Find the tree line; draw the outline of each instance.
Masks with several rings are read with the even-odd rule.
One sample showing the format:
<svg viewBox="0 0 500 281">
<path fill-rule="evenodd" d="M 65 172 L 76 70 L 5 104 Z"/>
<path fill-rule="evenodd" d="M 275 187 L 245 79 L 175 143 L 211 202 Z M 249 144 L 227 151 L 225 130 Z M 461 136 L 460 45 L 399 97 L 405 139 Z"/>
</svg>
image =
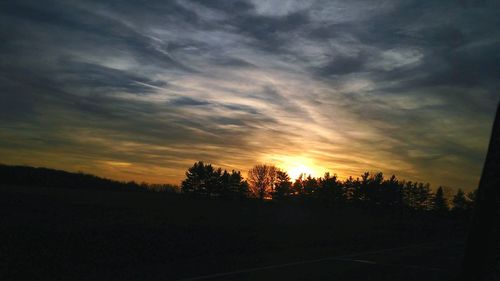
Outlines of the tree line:
<svg viewBox="0 0 500 281">
<path fill-rule="evenodd" d="M 238 170 L 229 172 L 200 161 L 187 170 L 185 179 L 181 184 L 181 189 L 184 194 L 195 196 L 225 198 L 256 198 L 262 200 L 313 200 L 332 206 L 339 206 L 349 204 L 356 204 L 376 206 L 404 208 L 421 211 L 446 212 L 450 210 L 457 212 L 464 212 L 471 209 L 475 200 L 476 192 L 465 193 L 460 188 L 450 201 L 446 198 L 442 186 L 433 191 L 429 184 L 415 181 L 400 180 L 394 175 L 386 178 L 382 172 L 374 173 L 365 172 L 357 178 L 350 177 L 342 181 L 335 174 L 325 173 L 323 177 L 315 177 L 303 174 L 293 181 L 287 172 L 272 165 L 257 165 L 250 169 L 246 181 Z"/>
<path fill-rule="evenodd" d="M 154 184 L 116 181 L 84 173 L 73 173 L 54 169 L 19 166 L 0 165 L 0 184 L 84 189 L 167 192 L 172 193 L 180 192 L 187 196 L 234 199 L 256 198 L 262 200 L 290 201 L 305 200 L 313 201 L 332 206 L 339 206 L 350 204 L 405 208 L 414 210 L 444 212 L 451 210 L 457 212 L 465 212 L 471 209 L 475 200 L 477 191 L 466 193 L 459 189 L 451 200 L 445 197 L 442 186 L 433 191 L 428 183 L 400 180 L 393 175 L 387 179 L 382 173 L 364 173 L 357 178 L 350 177 L 341 181 L 335 174 L 325 173 L 323 177 L 315 177 L 303 175 L 293 181 L 287 172 L 272 165 L 257 165 L 250 169 L 245 180 L 240 171 L 229 171 L 214 167 L 199 161 L 187 170 L 185 179 L 181 182 L 181 188 L 171 184 Z"/>
<path fill-rule="evenodd" d="M 0 184 L 6 185 L 35 186 L 77 189 L 115 190 L 130 191 L 178 192 L 178 186 L 170 184 L 160 184 L 138 183 L 134 181 L 125 182 L 108 179 L 80 172 L 76 173 L 53 169 L 45 168 L 38 168 L 26 166 L 13 166 L 0 164 Z"/>
</svg>

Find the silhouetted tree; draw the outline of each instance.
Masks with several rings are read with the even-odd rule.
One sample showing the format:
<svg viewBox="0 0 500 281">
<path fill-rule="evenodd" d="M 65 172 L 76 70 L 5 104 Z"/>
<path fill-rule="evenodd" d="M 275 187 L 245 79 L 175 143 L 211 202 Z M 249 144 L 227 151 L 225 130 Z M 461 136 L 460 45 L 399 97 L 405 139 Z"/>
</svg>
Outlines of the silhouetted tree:
<svg viewBox="0 0 500 281">
<path fill-rule="evenodd" d="M 180 191 L 179 186 L 171 184 L 150 184 L 143 182 L 140 186 L 145 189 L 150 191 L 159 192 L 164 192 L 177 193 Z"/>
<path fill-rule="evenodd" d="M 345 197 L 348 202 L 354 203 L 359 201 L 361 197 L 360 189 L 361 183 L 358 177 L 355 180 L 351 177 L 350 177 L 344 181 L 343 185 L 345 192 Z"/>
<path fill-rule="evenodd" d="M 332 205 L 343 203 L 345 200 L 344 193 L 344 189 L 341 182 L 337 181 L 337 175 L 332 176 L 327 172 L 324 177 L 319 179 L 318 182 L 320 192 L 319 194 L 321 198 L 329 204 L 334 204 Z"/>
<path fill-rule="evenodd" d="M 387 180 L 383 180 L 380 191 L 381 193 L 380 197 L 382 205 L 394 206 L 398 206 L 398 207 L 403 205 L 403 199 L 402 186 L 394 174 Z"/>
<path fill-rule="evenodd" d="M 188 169 L 186 173 L 186 177 L 181 184 L 181 188 L 182 192 L 189 194 L 201 194 L 205 195 L 208 194 L 207 183 L 211 177 L 210 173 L 212 173 L 213 169 L 210 165 L 206 165 L 201 161 L 192 164 L 194 165 Z"/>
<path fill-rule="evenodd" d="M 428 183 L 424 184 L 425 183 L 413 182 L 409 181 L 404 183 L 403 187 L 403 201 L 406 206 L 412 209 L 417 210 L 431 210 L 432 200 L 430 186 Z"/>
<path fill-rule="evenodd" d="M 225 197 L 230 197 L 231 190 L 230 175 L 227 171 L 228 170 L 224 170 L 221 174 L 220 179 L 220 186 L 221 184 L 220 191 L 222 196 Z"/>
<path fill-rule="evenodd" d="M 361 177 L 360 188 L 359 186 L 360 196 L 360 200 L 373 204 L 380 205 L 400 205 L 402 201 L 402 196 L 401 189 L 399 183 L 394 175 L 389 179 L 385 180 L 382 172 L 379 172 L 372 175 L 371 176 L 369 172 L 365 172 Z"/>
<path fill-rule="evenodd" d="M 81 172 L 73 173 L 65 171 L 46 168 L 37 168 L 26 166 L 15 166 L 1 165 L 0 163 L 0 184 L 30 186 L 41 186 L 62 188 L 66 188 L 70 189 L 74 188 L 83 189 L 96 189 L 100 190 L 104 189 L 115 190 L 142 191 L 149 191 L 147 185 L 141 184 L 141 185 L 133 181 L 123 182 L 99 177 L 94 175 L 86 174 Z"/>
<path fill-rule="evenodd" d="M 475 191 L 468 192 L 466 196 L 467 202 L 467 208 L 468 210 L 472 210 L 474 206 L 477 199 L 478 191 L 478 189 L 473 190 Z"/>
<path fill-rule="evenodd" d="M 447 201 L 445 197 L 444 196 L 443 188 L 441 187 L 439 187 L 436 191 L 436 192 L 433 199 L 432 209 L 436 212 L 440 213 L 444 213 L 448 211 L 449 209 Z"/>
<path fill-rule="evenodd" d="M 293 183 L 292 188 L 293 193 L 294 195 L 302 197 L 304 194 L 304 182 L 305 182 L 304 178 L 304 174 L 300 174 L 299 177 L 297 177 Z"/>
<path fill-rule="evenodd" d="M 233 198 L 251 196 L 263 199 L 269 198 L 276 199 L 282 199 L 292 196 L 297 196 L 304 199 L 315 198 L 329 205 L 339 205 L 347 202 L 388 207 L 405 207 L 419 211 L 426 211 L 433 210 L 437 212 L 446 212 L 448 208 L 443 188 L 439 187 L 434 195 L 431 191 L 430 185 L 418 182 L 406 181 L 399 181 L 394 174 L 386 180 L 382 172 L 371 174 L 367 172 L 363 173 L 360 178 L 354 179 L 350 177 L 343 182 L 338 180 L 336 175 L 331 176 L 330 173 L 325 173 L 324 177 L 316 178 L 302 174 L 292 183 L 288 174 L 272 165 L 255 165 L 248 173 L 248 182 L 243 179 L 240 172 L 233 171 L 229 172 L 220 168 L 215 168 L 200 161 L 194 164 L 186 173 L 186 178 L 182 183 L 182 189 L 183 193 L 203 195 L 213 197 Z M 468 199 L 463 192 L 459 190 L 453 201 L 453 211 L 470 209 L 473 201 Z M 475 197 L 471 192 L 470 198 Z"/>
<path fill-rule="evenodd" d="M 432 195 L 429 182 L 425 184 L 423 183 L 419 183 L 418 186 L 416 196 L 416 209 L 419 210 L 429 210 L 431 209 L 432 201 Z"/>
<path fill-rule="evenodd" d="M 223 192 L 222 178 L 222 174 L 223 172 L 221 168 L 216 168 L 218 169 L 213 168 L 211 164 L 207 164 L 209 165 L 206 165 L 206 173 L 207 177 L 206 182 L 206 192 L 209 197 L 218 196 Z"/>
<path fill-rule="evenodd" d="M 452 210 L 458 212 L 464 211 L 467 210 L 468 206 L 468 203 L 464 192 L 460 189 L 458 189 L 456 194 L 453 198 L 452 201 L 453 205 Z"/>
<path fill-rule="evenodd" d="M 414 183 L 411 181 L 405 181 L 403 182 L 402 183 L 403 203 L 406 207 L 412 208 L 415 206 L 414 197 L 414 189 L 416 189 L 416 184 L 418 183 Z"/>
<path fill-rule="evenodd" d="M 274 192 L 274 189 L 276 181 L 276 174 L 277 168 L 272 165 L 261 164 L 255 166 L 249 170 L 248 175 L 248 181 L 250 189 L 254 196 L 262 200 L 267 197 Z"/>
<path fill-rule="evenodd" d="M 222 184 L 221 193 L 222 197 L 227 198 L 245 198 L 248 194 L 248 185 L 241 175 L 240 171 L 234 171 L 234 170 L 230 173 L 224 170 L 222 174 L 221 179 Z"/>
<path fill-rule="evenodd" d="M 383 203 L 382 192 L 382 184 L 384 180 L 384 177 L 382 172 L 378 172 L 370 177 L 368 186 L 367 193 L 368 200 L 374 203 L 379 205 Z"/>
<path fill-rule="evenodd" d="M 276 173 L 276 177 L 275 190 L 273 194 L 273 199 L 283 199 L 290 196 L 292 193 L 292 183 L 289 176 L 287 172 L 281 170 L 277 170 Z"/>
<path fill-rule="evenodd" d="M 307 196 L 313 196 L 316 192 L 318 189 L 318 180 L 310 175 L 304 180 L 303 185 L 304 195 Z"/>
<path fill-rule="evenodd" d="M 182 181 L 181 188 L 184 193 L 213 197 L 234 197 L 238 194 L 238 196 L 245 194 L 246 184 L 244 183 L 240 173 L 233 171 L 230 173 L 220 168 L 215 169 L 211 164 L 205 164 L 201 161 L 194 163 L 193 167 L 190 167 L 186 173 L 186 178 Z"/>
<path fill-rule="evenodd" d="M 369 200 L 369 196 L 368 194 L 370 193 L 369 188 L 370 178 L 370 174 L 369 172 L 365 172 L 365 173 L 361 175 L 361 179 L 359 189 L 359 200 L 362 201 L 367 201 Z"/>
</svg>

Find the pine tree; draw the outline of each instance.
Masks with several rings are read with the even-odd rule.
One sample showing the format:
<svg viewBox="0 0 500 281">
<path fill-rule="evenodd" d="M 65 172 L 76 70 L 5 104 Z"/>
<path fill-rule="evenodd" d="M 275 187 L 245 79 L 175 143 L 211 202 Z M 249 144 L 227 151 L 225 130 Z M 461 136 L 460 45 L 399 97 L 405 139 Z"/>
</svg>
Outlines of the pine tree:
<svg viewBox="0 0 500 281">
<path fill-rule="evenodd" d="M 474 207 L 475 203 L 477 199 L 477 197 L 478 189 L 475 189 L 475 190 L 468 193 L 467 194 L 466 196 L 467 200 L 467 208 L 468 210 L 472 210 Z"/>
<path fill-rule="evenodd" d="M 453 205 L 453 211 L 465 211 L 467 208 L 467 203 L 468 203 L 464 192 L 460 189 L 458 189 L 458 190 L 452 201 Z"/>
<path fill-rule="evenodd" d="M 205 185 L 206 177 L 205 168 L 205 164 L 201 161 L 200 161 L 193 164 L 193 166 L 189 168 L 186 172 L 186 178 L 182 181 L 181 185 L 181 189 L 183 193 L 187 193 L 188 194 L 193 193 L 200 194 L 206 192 Z"/>
<path fill-rule="evenodd" d="M 318 184 L 317 179 L 310 175 L 305 179 L 304 184 L 304 192 L 306 196 L 312 196 L 316 192 L 318 188 Z"/>
<path fill-rule="evenodd" d="M 283 199 L 290 196 L 292 192 L 292 183 L 289 176 L 287 172 L 280 170 L 279 169 L 276 173 L 276 181 L 275 190 L 273 194 L 272 193 L 273 199 Z"/>
<path fill-rule="evenodd" d="M 321 196 L 323 200 L 329 203 L 338 204 L 345 201 L 344 189 L 340 182 L 337 179 L 337 175 L 332 176 L 327 172 L 324 177 L 319 179 L 318 183 L 321 191 L 319 195 Z"/>
<path fill-rule="evenodd" d="M 442 213 L 447 212 L 449 209 L 447 201 L 445 197 L 444 196 L 443 188 L 441 187 L 439 187 L 436 192 L 434 196 L 433 201 L 432 207 L 435 212 Z"/>
</svg>

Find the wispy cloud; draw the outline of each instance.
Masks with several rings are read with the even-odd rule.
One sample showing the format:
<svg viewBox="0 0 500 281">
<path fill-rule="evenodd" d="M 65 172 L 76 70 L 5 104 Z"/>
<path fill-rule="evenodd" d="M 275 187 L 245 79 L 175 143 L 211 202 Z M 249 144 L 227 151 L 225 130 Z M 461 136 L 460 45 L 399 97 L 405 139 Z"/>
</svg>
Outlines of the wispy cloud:
<svg viewBox="0 0 500 281">
<path fill-rule="evenodd" d="M 293 154 L 342 176 L 356 175 L 367 169 L 395 173 L 402 177 L 467 188 L 476 186 L 482 165 L 494 110 L 499 99 L 498 11 L 499 5 L 496 1 L 467 2 L 445 1 L 178 1 L 132 1 L 91 1 L 78 3 L 63 1 L 19 1 L 1 4 L 0 17 L 2 44 L 0 48 L 0 151 L 3 161 L 86 171 L 124 179 L 179 182 L 187 166 L 199 159 L 231 169 L 245 170 L 257 162 L 279 162 Z"/>
</svg>

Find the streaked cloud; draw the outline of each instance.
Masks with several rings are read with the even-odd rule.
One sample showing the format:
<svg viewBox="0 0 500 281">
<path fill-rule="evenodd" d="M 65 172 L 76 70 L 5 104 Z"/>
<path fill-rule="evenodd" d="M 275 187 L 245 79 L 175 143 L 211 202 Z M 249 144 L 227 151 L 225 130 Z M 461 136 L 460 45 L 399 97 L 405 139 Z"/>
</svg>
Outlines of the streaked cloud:
<svg viewBox="0 0 500 281">
<path fill-rule="evenodd" d="M 366 170 L 380 170 L 406 178 L 465 188 L 477 185 L 495 108 L 499 100 L 498 7 L 497 1 L 382 1 L 146 1 L 92 1 L 80 2 L 27 0 L 1 4 L 0 16 L 2 44 L 0 48 L 0 152 L 4 163 L 37 165 L 84 171 L 117 178 L 177 183 L 183 176 L 184 170 L 195 161 L 202 160 L 230 169 L 246 170 L 257 162 L 270 162 L 283 165 L 286 159 L 301 159 L 318 170 L 322 168 L 342 176 L 357 175 Z"/>
</svg>

